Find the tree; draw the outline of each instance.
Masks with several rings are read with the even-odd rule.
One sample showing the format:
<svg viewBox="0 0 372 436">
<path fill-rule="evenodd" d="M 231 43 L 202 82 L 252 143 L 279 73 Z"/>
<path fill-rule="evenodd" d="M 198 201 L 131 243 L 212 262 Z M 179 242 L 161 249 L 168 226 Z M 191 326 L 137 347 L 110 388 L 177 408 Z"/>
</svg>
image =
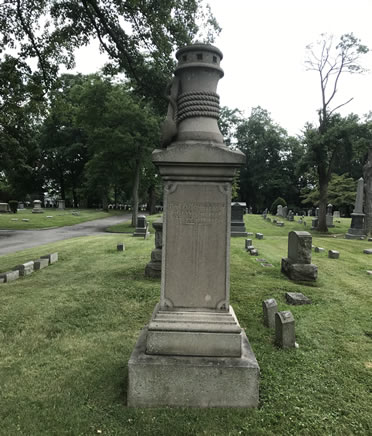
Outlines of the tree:
<svg viewBox="0 0 372 436">
<path fill-rule="evenodd" d="M 246 162 L 240 173 L 240 195 L 242 200 L 253 206 L 255 210 L 262 210 L 273 202 L 279 196 L 286 198 L 291 207 L 299 203 L 299 179 L 295 171 L 297 161 L 302 155 L 302 147 L 297 139 L 289 136 L 285 130 L 273 122 L 268 111 L 260 107 L 252 108 L 250 116 L 238 125 L 236 134 L 237 146 L 246 156 Z"/>
<path fill-rule="evenodd" d="M 315 44 L 307 45 L 307 56 L 306 65 L 308 70 L 315 71 L 319 74 L 319 81 L 321 93 L 321 106 L 318 111 L 319 119 L 319 126 L 315 129 L 312 125 L 306 128 L 305 139 L 309 155 L 316 169 L 319 185 L 319 231 L 327 232 L 326 214 L 328 187 L 337 154 L 340 146 L 335 141 L 334 131 L 335 111 L 350 102 L 351 98 L 333 107 L 341 76 L 346 73 L 362 73 L 363 69 L 360 64 L 360 56 L 368 52 L 368 48 L 364 45 L 352 34 L 342 35 L 338 43 L 334 45 L 333 36 L 322 34 L 322 39 Z"/>
<path fill-rule="evenodd" d="M 37 59 L 37 74 L 45 90 L 49 90 L 57 76 L 59 66 L 63 63 L 68 69 L 74 66 L 74 52 L 76 48 L 87 45 L 93 37 L 99 40 L 101 50 L 106 52 L 111 60 L 107 68 L 115 72 L 119 71 L 124 72 L 141 94 L 152 98 L 159 103 L 159 97 L 163 95 L 166 83 L 171 76 L 174 67 L 173 52 L 176 47 L 190 43 L 201 29 L 197 23 L 201 21 L 206 38 L 211 41 L 216 33 L 220 30 L 216 21 L 209 9 L 202 6 L 202 0 L 150 0 L 146 1 L 128 0 L 64 0 L 15 0 L 3 2 L 0 7 L 0 53 L 10 49 L 16 50 L 20 60 Z"/>
</svg>

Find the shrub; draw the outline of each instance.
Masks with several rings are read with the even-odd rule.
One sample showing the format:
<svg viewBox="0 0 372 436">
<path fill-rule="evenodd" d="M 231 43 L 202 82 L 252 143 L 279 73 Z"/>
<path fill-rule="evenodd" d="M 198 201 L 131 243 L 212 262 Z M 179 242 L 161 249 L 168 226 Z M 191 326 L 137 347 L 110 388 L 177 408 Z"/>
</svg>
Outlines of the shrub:
<svg viewBox="0 0 372 436">
<path fill-rule="evenodd" d="M 9 200 L 9 202 L 8 202 L 11 212 L 16 213 L 17 213 L 18 205 L 18 201 L 14 200 Z"/>
<path fill-rule="evenodd" d="M 278 205 L 287 206 L 287 204 L 285 200 L 283 198 L 279 197 L 271 204 L 270 211 L 272 215 L 275 215 L 277 212 L 277 207 Z"/>
</svg>

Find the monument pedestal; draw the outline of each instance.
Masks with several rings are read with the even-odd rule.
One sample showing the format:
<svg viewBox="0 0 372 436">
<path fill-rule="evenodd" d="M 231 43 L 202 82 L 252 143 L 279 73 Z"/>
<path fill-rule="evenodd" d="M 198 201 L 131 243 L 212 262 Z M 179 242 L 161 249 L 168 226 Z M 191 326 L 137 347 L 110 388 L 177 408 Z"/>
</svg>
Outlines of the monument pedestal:
<svg viewBox="0 0 372 436">
<path fill-rule="evenodd" d="M 145 327 L 142 331 L 128 363 L 129 381 L 127 403 L 129 407 L 198 407 L 202 408 L 211 407 L 257 407 L 259 400 L 259 366 L 244 331 L 242 332 L 241 357 L 201 357 L 179 356 L 163 356 L 146 354 L 147 328 Z"/>
<path fill-rule="evenodd" d="M 352 219 L 351 224 L 351 228 L 349 228 L 347 233 L 345 234 L 345 238 L 348 239 L 359 239 L 366 236 L 366 234 L 364 226 L 364 222 L 365 214 L 361 213 L 352 213 L 351 216 Z"/>
</svg>

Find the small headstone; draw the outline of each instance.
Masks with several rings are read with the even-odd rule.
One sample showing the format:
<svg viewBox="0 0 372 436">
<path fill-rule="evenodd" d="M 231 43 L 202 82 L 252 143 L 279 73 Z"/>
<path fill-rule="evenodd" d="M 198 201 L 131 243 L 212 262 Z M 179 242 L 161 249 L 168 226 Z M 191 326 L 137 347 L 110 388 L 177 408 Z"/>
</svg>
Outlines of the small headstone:
<svg viewBox="0 0 372 436">
<path fill-rule="evenodd" d="M 372 242 L 372 238 L 368 238 L 368 242 Z"/>
<path fill-rule="evenodd" d="M 32 213 L 44 213 L 44 211 L 41 206 L 41 201 L 39 200 L 34 200 L 33 205 Z"/>
<path fill-rule="evenodd" d="M 314 251 L 318 253 L 326 251 L 325 250 L 325 249 L 321 247 L 315 247 Z"/>
<path fill-rule="evenodd" d="M 53 216 L 47 216 L 47 218 L 53 218 Z"/>
<path fill-rule="evenodd" d="M 22 219 L 23 222 L 29 222 L 29 219 Z"/>
<path fill-rule="evenodd" d="M 365 254 L 372 254 L 372 249 L 364 249 L 363 252 Z"/>
<path fill-rule="evenodd" d="M 245 239 L 245 246 L 246 250 L 249 246 L 252 246 L 252 239 Z"/>
<path fill-rule="evenodd" d="M 45 258 L 49 260 L 49 264 L 52 264 L 58 261 L 58 252 L 53 253 L 49 254 L 48 254 L 40 257 L 43 259 L 45 259 Z"/>
<path fill-rule="evenodd" d="M 249 245 L 246 249 L 247 252 L 250 252 L 256 248 L 252 245 L 250 247 Z"/>
<path fill-rule="evenodd" d="M 279 221 L 275 224 L 280 227 L 284 227 L 284 222 Z"/>
<path fill-rule="evenodd" d="M 133 234 L 134 237 L 141 237 L 146 238 L 147 235 L 148 237 L 148 224 L 146 220 L 146 216 L 142 215 L 138 215 L 137 220 L 136 228 L 134 233 Z"/>
<path fill-rule="evenodd" d="M 261 263 L 261 266 L 266 267 L 272 267 L 273 265 L 269 263 Z"/>
<path fill-rule="evenodd" d="M 145 276 L 155 278 L 161 278 L 162 260 L 163 231 L 163 223 L 162 219 L 161 219 L 151 223 L 155 231 L 155 249 L 151 253 L 151 261 L 146 265 L 145 270 Z"/>
<path fill-rule="evenodd" d="M 328 253 L 328 258 L 337 259 L 339 258 L 339 252 L 335 250 L 329 250 Z"/>
<path fill-rule="evenodd" d="M 370 275 L 372 275 L 372 271 L 371 270 L 367 270 L 367 274 Z"/>
<path fill-rule="evenodd" d="M 311 304 L 311 300 L 303 294 L 301 293 L 291 292 L 287 292 L 285 295 L 287 303 L 293 305 L 298 305 Z"/>
<path fill-rule="evenodd" d="M 23 264 L 18 265 L 12 270 L 18 270 L 20 276 L 25 276 L 31 274 L 34 270 L 34 262 L 32 261 L 30 261 Z"/>
<path fill-rule="evenodd" d="M 5 283 L 5 278 L 2 276 L 0 276 L 0 284 Z"/>
<path fill-rule="evenodd" d="M 333 217 L 339 219 L 340 217 L 340 211 L 334 211 L 333 213 Z"/>
<path fill-rule="evenodd" d="M 11 221 L 18 221 L 18 218 L 12 218 Z"/>
<path fill-rule="evenodd" d="M 12 270 L 14 271 L 9 271 L 4 273 L 0 273 L 0 278 L 3 278 L 3 282 L 7 283 L 15 280 L 19 278 L 19 270 Z"/>
<path fill-rule="evenodd" d="M 275 341 L 276 345 L 282 348 L 295 348 L 295 321 L 293 316 L 290 311 L 284 311 L 275 313 Z"/>
<path fill-rule="evenodd" d="M 256 239 L 263 239 L 264 235 L 261 233 L 256 233 Z"/>
<path fill-rule="evenodd" d="M 123 251 L 125 250 L 125 246 L 124 243 L 118 243 L 117 246 L 117 251 Z"/>
<path fill-rule="evenodd" d="M 252 236 L 255 234 L 252 232 L 247 232 L 247 236 Z"/>
<path fill-rule="evenodd" d="M 244 212 L 246 205 L 246 203 L 242 203 L 236 202 L 231 204 L 231 235 L 232 237 L 247 236 L 247 234 L 244 221 Z"/>
<path fill-rule="evenodd" d="M 9 207 L 8 203 L 0 203 L 0 213 L 8 213 L 9 211 Z"/>
<path fill-rule="evenodd" d="M 79 216 L 80 214 L 81 213 L 77 211 L 73 211 L 72 213 L 71 211 L 71 215 L 75 216 Z"/>
<path fill-rule="evenodd" d="M 262 303 L 263 313 L 263 321 L 265 326 L 269 328 L 275 328 L 275 313 L 279 312 L 278 311 L 277 301 L 273 298 L 269 298 L 271 299 L 264 300 Z"/>
<path fill-rule="evenodd" d="M 39 270 L 44 268 L 48 266 L 49 264 L 49 259 L 45 258 L 41 258 L 34 261 L 34 270 Z"/>
<path fill-rule="evenodd" d="M 254 256 L 258 256 L 259 253 L 257 249 L 253 249 L 251 250 L 250 251 L 250 255 Z"/>
</svg>

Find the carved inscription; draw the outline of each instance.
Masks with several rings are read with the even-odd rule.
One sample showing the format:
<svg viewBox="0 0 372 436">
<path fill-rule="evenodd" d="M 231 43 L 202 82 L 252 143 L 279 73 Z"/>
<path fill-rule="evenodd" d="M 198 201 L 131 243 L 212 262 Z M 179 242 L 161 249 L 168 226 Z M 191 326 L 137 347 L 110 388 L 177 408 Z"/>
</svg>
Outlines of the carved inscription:
<svg viewBox="0 0 372 436">
<path fill-rule="evenodd" d="M 168 213 L 174 222 L 178 224 L 191 225 L 207 225 L 222 222 L 226 214 L 225 203 L 209 202 L 198 203 L 198 202 L 172 202 L 168 204 Z"/>
</svg>

